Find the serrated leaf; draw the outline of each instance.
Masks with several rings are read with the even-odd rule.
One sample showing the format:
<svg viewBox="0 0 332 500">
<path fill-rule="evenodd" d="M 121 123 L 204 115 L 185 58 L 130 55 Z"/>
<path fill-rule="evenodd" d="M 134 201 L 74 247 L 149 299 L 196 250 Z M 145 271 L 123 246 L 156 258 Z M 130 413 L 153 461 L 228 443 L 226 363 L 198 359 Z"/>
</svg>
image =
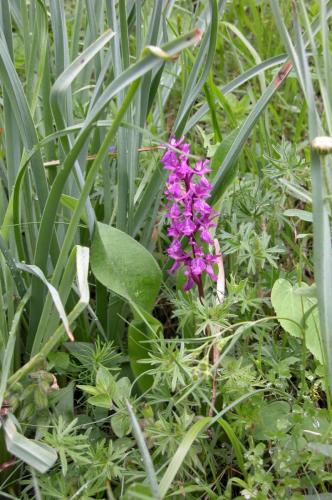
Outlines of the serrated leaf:
<svg viewBox="0 0 332 500">
<path fill-rule="evenodd" d="M 112 416 L 111 421 L 112 430 L 118 438 L 121 438 L 128 434 L 130 430 L 130 423 L 128 415 L 127 415 L 120 413 L 116 413 L 116 414 Z"/>
<path fill-rule="evenodd" d="M 117 381 L 116 384 L 116 391 L 113 398 L 116 405 L 117 405 L 130 397 L 131 389 L 131 383 L 128 377 L 123 377 Z"/>
<path fill-rule="evenodd" d="M 99 395 L 92 396 L 87 400 L 89 404 L 99 407 L 109 409 L 112 407 L 112 398 L 110 397 L 106 394 L 97 394 Z"/>
<path fill-rule="evenodd" d="M 98 395 L 98 391 L 96 387 L 91 386 L 87 385 L 78 385 L 77 387 L 81 390 L 88 393 L 89 394 L 94 395 Z"/>
<path fill-rule="evenodd" d="M 98 369 L 96 377 L 96 386 L 99 393 L 104 393 L 108 394 L 112 399 L 116 392 L 116 383 L 114 378 L 111 374 L 108 369 L 101 365 Z"/>
</svg>

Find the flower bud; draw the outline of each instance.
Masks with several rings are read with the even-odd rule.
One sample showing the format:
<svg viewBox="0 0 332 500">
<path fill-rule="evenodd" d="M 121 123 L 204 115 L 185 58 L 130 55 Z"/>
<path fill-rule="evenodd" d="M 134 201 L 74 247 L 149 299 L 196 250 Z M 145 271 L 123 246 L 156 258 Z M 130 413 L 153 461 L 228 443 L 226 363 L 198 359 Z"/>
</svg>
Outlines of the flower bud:
<svg viewBox="0 0 332 500">
<path fill-rule="evenodd" d="M 35 414 L 35 405 L 32 403 L 27 404 L 29 405 L 24 406 L 22 410 L 20 412 L 20 421 L 26 421 L 31 419 Z"/>
<path fill-rule="evenodd" d="M 20 401 L 18 396 L 14 395 L 13 394 L 10 398 L 10 407 L 12 412 L 13 412 L 18 408 Z"/>
<path fill-rule="evenodd" d="M 321 155 L 326 155 L 332 152 L 332 137 L 326 136 L 321 136 L 314 138 L 311 142 L 311 148 L 316 152 Z"/>
<path fill-rule="evenodd" d="M 34 402 L 38 409 L 40 409 L 47 408 L 48 404 L 48 400 L 47 396 L 44 392 L 37 390 L 35 390 L 34 395 Z"/>
</svg>

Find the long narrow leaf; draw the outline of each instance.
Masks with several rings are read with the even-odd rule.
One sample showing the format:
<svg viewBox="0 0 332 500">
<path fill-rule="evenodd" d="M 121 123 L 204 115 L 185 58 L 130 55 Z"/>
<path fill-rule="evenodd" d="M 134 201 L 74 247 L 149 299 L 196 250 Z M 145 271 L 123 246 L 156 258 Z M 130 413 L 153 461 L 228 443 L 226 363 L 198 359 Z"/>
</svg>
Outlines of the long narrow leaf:
<svg viewBox="0 0 332 500">
<path fill-rule="evenodd" d="M 44 274 L 37 266 L 20 263 L 17 263 L 17 267 L 22 270 L 27 272 L 37 277 L 47 288 L 52 298 L 54 304 L 58 312 L 66 332 L 70 340 L 74 341 L 73 335 L 70 329 L 69 322 L 65 310 L 58 292 L 54 286 L 47 280 Z"/>
<path fill-rule="evenodd" d="M 127 408 L 131 422 L 134 435 L 141 454 L 147 476 L 153 496 L 156 500 L 160 499 L 158 482 L 151 458 L 141 430 L 138 422 L 132 408 L 131 404 L 127 400 L 126 402 Z"/>
<path fill-rule="evenodd" d="M 5 438 L 7 450 L 15 456 L 38 471 L 44 473 L 54 465 L 57 459 L 57 454 L 55 450 L 49 446 L 27 438 L 18 432 L 13 420 L 9 415 L 4 425 Z"/>
<path fill-rule="evenodd" d="M 7 344 L 3 354 L 1 375 L 0 388 L 0 407 L 1 409 L 6 388 L 7 380 L 9 375 L 15 347 L 17 331 L 20 323 L 21 317 L 27 302 L 30 296 L 30 290 L 24 296 L 20 302 L 16 310 L 11 327 L 8 338 Z"/>
</svg>

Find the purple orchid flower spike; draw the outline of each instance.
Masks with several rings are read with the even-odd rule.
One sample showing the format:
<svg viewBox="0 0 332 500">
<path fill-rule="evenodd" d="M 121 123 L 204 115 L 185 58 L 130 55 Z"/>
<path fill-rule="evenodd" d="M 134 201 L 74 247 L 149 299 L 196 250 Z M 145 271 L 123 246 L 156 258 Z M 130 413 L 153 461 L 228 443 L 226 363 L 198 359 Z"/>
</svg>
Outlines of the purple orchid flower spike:
<svg viewBox="0 0 332 500">
<path fill-rule="evenodd" d="M 166 253 L 175 261 L 169 272 L 175 272 L 182 264 L 185 268 L 184 273 L 187 279 L 183 290 L 188 291 L 197 284 L 200 298 L 204 296 L 202 281 L 203 273 L 207 273 L 213 281 L 218 281 L 213 269 L 213 264 L 217 263 L 218 256 L 209 251 L 204 251 L 203 244 L 213 245 L 213 241 L 209 229 L 216 226 L 213 220 L 217 214 L 207 203 L 212 187 L 205 176 L 210 170 L 208 166 L 209 160 L 199 160 L 192 169 L 189 163 L 188 154 L 190 150 L 190 145 L 184 142 L 184 138 L 178 140 L 174 137 L 170 139 L 169 146 L 161 160 L 165 169 L 169 171 L 168 179 L 166 184 L 165 195 L 168 201 L 166 217 L 170 219 L 168 235 L 173 239 Z M 174 151 L 175 148 L 180 152 Z"/>
</svg>

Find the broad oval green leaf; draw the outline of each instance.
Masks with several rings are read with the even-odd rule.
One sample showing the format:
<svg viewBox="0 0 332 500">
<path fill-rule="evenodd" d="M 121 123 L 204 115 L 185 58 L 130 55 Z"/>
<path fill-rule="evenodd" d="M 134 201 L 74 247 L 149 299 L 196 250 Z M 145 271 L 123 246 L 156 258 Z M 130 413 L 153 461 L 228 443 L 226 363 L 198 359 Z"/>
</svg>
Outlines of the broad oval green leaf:
<svg viewBox="0 0 332 500">
<path fill-rule="evenodd" d="M 145 321 L 135 320 L 128 325 L 128 350 L 131 368 L 137 380 L 139 386 L 142 392 L 148 391 L 153 385 L 153 377 L 147 373 L 151 366 L 149 363 L 144 363 L 143 360 L 148 359 L 151 348 L 151 343 L 153 340 L 152 334 L 150 330 L 144 322 Z"/>
<path fill-rule="evenodd" d="M 274 284 L 271 295 L 272 305 L 276 312 L 280 324 L 286 332 L 293 336 L 303 338 L 304 333 L 306 346 L 318 361 L 323 362 L 317 304 L 317 300 L 313 297 L 306 296 L 297 292 L 298 289 L 293 287 L 286 279 L 278 279 Z M 303 283 L 300 288 L 310 287 Z"/>
<path fill-rule="evenodd" d="M 286 432 L 290 428 L 291 424 L 289 417 L 291 411 L 290 406 L 286 401 L 273 401 L 273 402 L 265 404 L 261 407 L 259 414 L 257 418 L 255 433 L 255 438 L 258 440 L 267 440 L 272 439 L 276 432 L 278 428 L 278 422 L 282 423 L 283 427 L 283 431 Z"/>
<path fill-rule="evenodd" d="M 155 496 L 152 496 L 151 491 L 148 485 L 147 485 L 135 483 L 134 484 L 130 486 L 127 492 L 125 493 L 124 500 L 155 500 Z"/>
<path fill-rule="evenodd" d="M 288 209 L 284 211 L 284 215 L 285 215 L 288 217 L 295 217 L 299 218 L 299 219 L 307 222 L 311 222 L 313 221 L 313 217 L 312 212 L 306 211 L 307 210 L 295 209 Z"/>
<path fill-rule="evenodd" d="M 131 303 L 136 305 L 146 311 L 151 311 L 161 284 L 161 272 L 159 267 L 153 256 L 139 243 L 127 234 L 115 228 L 98 222 L 95 233 L 92 246 L 91 257 L 91 268 L 96 278 L 105 286 Z"/>
<path fill-rule="evenodd" d="M 131 428 L 129 419 L 128 415 L 121 413 L 115 413 L 111 418 L 111 423 L 112 429 L 115 434 L 118 438 L 122 438 L 129 433 Z"/>
<path fill-rule="evenodd" d="M 97 394 L 97 395 L 89 397 L 87 401 L 91 405 L 110 410 L 112 406 L 112 401 L 111 397 L 106 394 Z"/>
</svg>

